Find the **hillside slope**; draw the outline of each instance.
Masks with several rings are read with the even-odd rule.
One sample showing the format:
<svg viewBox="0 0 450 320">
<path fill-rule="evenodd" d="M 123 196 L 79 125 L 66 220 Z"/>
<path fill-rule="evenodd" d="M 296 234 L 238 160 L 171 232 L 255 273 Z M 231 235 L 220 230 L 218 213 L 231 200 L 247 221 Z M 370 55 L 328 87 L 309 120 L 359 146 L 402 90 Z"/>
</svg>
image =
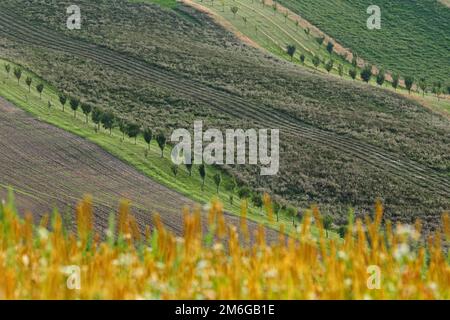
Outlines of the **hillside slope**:
<svg viewBox="0 0 450 320">
<path fill-rule="evenodd" d="M 254 168 L 230 168 L 236 175 L 256 188 L 269 190 L 302 206 L 317 202 L 338 217 L 345 217 L 348 205 L 354 205 L 360 214 L 371 207 L 375 197 L 379 196 L 385 201 L 388 217 L 408 221 L 420 215 L 429 229 L 437 222 L 442 211 L 449 208 L 450 180 L 450 127 L 448 121 L 397 95 L 360 84 L 350 84 L 295 68 L 247 47 L 203 15 L 182 7 L 177 13 L 150 5 L 129 4 L 125 2 L 113 6 L 107 1 L 83 2 L 85 25 L 79 33 L 65 30 L 64 19 L 66 1 L 60 1 L 56 7 L 52 1 L 2 1 L 0 17 L 0 46 L 4 55 L 31 68 L 62 89 L 156 127 L 170 129 L 192 126 L 193 119 L 204 119 L 208 125 L 222 128 L 257 127 L 280 128 L 282 135 L 281 173 L 276 177 L 258 178 Z"/>
<path fill-rule="evenodd" d="M 349 49 L 344 47 L 334 39 L 302 17 L 278 3 L 271 0 L 258 1 L 246 0 L 222 0 L 218 5 L 215 1 L 192 0 L 183 0 L 182 2 L 210 16 L 220 25 L 229 30 L 244 42 L 259 49 L 266 50 L 273 54 L 277 57 L 303 67 L 351 81 L 363 81 L 360 76 L 362 69 L 368 63 L 359 56 L 356 61 L 356 66 L 353 65 L 353 52 Z M 417 77 L 413 86 L 412 94 L 405 87 L 404 79 L 408 74 L 401 75 L 398 87 L 394 88 L 392 73 L 387 72 L 382 85 L 376 82 L 377 77 L 373 75 L 368 83 L 376 87 L 381 87 L 414 99 L 422 105 L 446 116 L 450 116 L 450 96 L 443 96 L 450 88 L 450 84 L 440 83 L 442 92 L 437 96 L 435 88 L 440 84 L 434 79 L 426 79 L 426 89 L 424 93 L 419 87 L 419 79 Z M 294 46 L 295 52 L 288 53 L 288 46 Z M 376 66 L 372 66 L 375 74 L 380 71 Z M 353 69 L 356 76 L 354 80 L 350 74 Z M 319 64 L 314 63 L 315 57 L 319 57 Z M 232 13 L 232 8 L 238 9 L 236 14 Z M 328 47 L 331 42 L 332 48 Z M 166 3 L 172 3 L 167 0 Z"/>
<path fill-rule="evenodd" d="M 426 77 L 430 83 L 439 80 L 445 83 L 450 83 L 450 10 L 437 0 L 400 1 L 384 0 L 379 1 L 363 0 L 280 0 L 279 2 L 308 20 L 341 43 L 366 60 L 388 70 L 400 73 L 404 76 L 409 75 L 415 76 L 417 80 L 421 77 Z M 365 24 L 369 16 L 366 12 L 367 8 L 375 3 L 381 10 L 382 20 L 381 30 L 369 30 Z"/>
<path fill-rule="evenodd" d="M 43 214 L 52 212 L 57 207 L 64 215 L 67 224 L 75 229 L 74 207 L 85 194 L 94 196 L 96 231 L 102 234 L 108 227 L 108 216 L 117 210 L 119 199 L 130 199 L 133 214 L 142 234 L 147 226 L 154 226 L 154 214 L 158 212 L 167 229 L 180 236 L 183 234 L 183 208 L 188 207 L 192 208 L 196 204 L 187 198 L 153 181 L 94 144 L 65 131 L 39 121 L 4 100 L 0 98 L 0 137 L 8 137 L 0 140 L 0 199 L 6 199 L 8 187 L 13 187 L 20 212 L 32 212 L 41 214 L 34 217 L 37 222 Z M 238 227 L 241 218 L 229 214 L 225 214 L 226 221 Z M 278 239 L 276 231 L 265 229 L 270 241 Z M 247 221 L 252 234 L 258 228 L 255 222 Z M 202 224 L 205 228 L 208 224 L 206 214 L 202 219 Z"/>
</svg>

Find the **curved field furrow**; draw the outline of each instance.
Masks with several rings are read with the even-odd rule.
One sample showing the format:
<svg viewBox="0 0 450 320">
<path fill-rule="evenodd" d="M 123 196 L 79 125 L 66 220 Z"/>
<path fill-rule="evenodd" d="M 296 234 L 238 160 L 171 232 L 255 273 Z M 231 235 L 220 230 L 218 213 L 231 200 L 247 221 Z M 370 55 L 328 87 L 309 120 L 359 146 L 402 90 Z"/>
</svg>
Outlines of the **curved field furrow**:
<svg viewBox="0 0 450 320">
<path fill-rule="evenodd" d="M 34 217 L 36 221 L 43 213 L 50 212 L 57 206 L 64 217 L 67 212 L 73 213 L 73 208 L 84 194 L 92 194 L 94 198 L 96 230 L 101 234 L 107 228 L 109 215 L 117 212 L 118 200 L 123 197 L 131 201 L 133 214 L 141 230 L 144 231 L 146 225 L 152 226 L 154 212 L 160 213 L 162 222 L 177 235 L 183 235 L 183 219 L 182 210 L 184 206 L 195 206 L 193 202 L 182 195 L 158 184 L 95 145 L 70 133 L 39 121 L 0 98 L 0 199 L 6 196 L 6 188 L 10 187 L 14 189 L 20 211 L 29 211 L 42 214 Z M 237 227 L 241 218 L 226 214 L 225 219 Z M 268 229 L 266 233 L 270 242 L 278 239 L 278 232 Z M 248 223 L 252 230 L 256 230 L 256 223 L 249 221 Z M 73 214 L 69 225 L 75 226 Z M 207 225 L 205 215 L 203 225 Z"/>
<path fill-rule="evenodd" d="M 222 112 L 238 117 L 243 117 L 256 122 L 260 125 L 272 127 L 277 126 L 286 134 L 300 135 L 302 137 L 352 155 L 378 168 L 416 184 L 421 187 L 446 196 L 450 195 L 450 179 L 427 167 L 352 138 L 340 135 L 314 127 L 284 113 L 273 109 L 268 111 L 261 107 L 250 103 L 238 96 L 168 72 L 150 64 L 117 52 L 101 47 L 70 38 L 66 36 L 35 26 L 30 27 L 19 19 L 1 11 L 0 18 L 1 32 L 10 37 L 36 45 L 76 55 L 103 64 L 127 74 L 140 77 L 145 80 L 164 89 L 174 89 L 181 95 L 190 99 L 196 100 L 216 108 Z"/>
</svg>

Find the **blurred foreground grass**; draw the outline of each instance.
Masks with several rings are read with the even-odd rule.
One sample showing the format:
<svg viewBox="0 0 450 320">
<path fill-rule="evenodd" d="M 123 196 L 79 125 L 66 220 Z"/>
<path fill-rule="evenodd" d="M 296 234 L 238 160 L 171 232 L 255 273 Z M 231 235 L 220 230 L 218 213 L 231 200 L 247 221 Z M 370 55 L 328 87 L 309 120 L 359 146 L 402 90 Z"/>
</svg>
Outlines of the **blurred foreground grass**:
<svg viewBox="0 0 450 320">
<path fill-rule="evenodd" d="M 240 228 L 227 226 L 223 217 L 222 206 L 219 202 L 212 202 L 208 214 L 210 226 L 208 235 L 203 233 L 200 221 L 201 212 L 184 212 L 184 237 L 178 238 L 166 230 L 159 219 L 155 219 L 154 228 L 147 227 L 145 233 L 140 232 L 126 202 L 122 201 L 117 215 L 111 216 L 106 236 L 102 237 L 93 231 L 94 218 L 91 199 L 87 196 L 77 207 L 77 233 L 66 230 L 61 216 L 56 212 L 51 216 L 46 216 L 35 226 L 30 213 L 23 219 L 18 215 L 12 198 L 0 206 L 0 299 L 450 299 L 450 265 L 445 243 L 450 237 L 449 214 L 443 214 L 442 229 L 424 242 L 420 235 L 420 221 L 414 226 L 393 226 L 388 222 L 382 225 L 382 205 L 377 203 L 373 221 L 368 217 L 364 222 L 350 219 L 345 240 L 326 240 L 320 214 L 315 207 L 307 212 L 296 233 L 288 237 L 281 234 L 278 243 L 266 243 L 262 226 L 251 237 L 246 221 L 244 204 Z M 272 217 L 271 200 L 265 195 L 265 206 L 268 216 Z M 309 233 L 314 224 L 322 234 L 318 240 Z"/>
</svg>

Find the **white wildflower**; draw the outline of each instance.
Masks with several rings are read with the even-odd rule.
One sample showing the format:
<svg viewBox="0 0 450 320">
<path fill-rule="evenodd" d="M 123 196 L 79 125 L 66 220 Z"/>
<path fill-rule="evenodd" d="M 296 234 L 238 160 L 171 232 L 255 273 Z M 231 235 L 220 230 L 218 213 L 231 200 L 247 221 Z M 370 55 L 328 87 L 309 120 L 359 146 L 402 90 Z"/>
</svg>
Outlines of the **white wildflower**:
<svg viewBox="0 0 450 320">
<path fill-rule="evenodd" d="M 394 255 L 395 259 L 400 260 L 405 257 L 409 256 L 410 250 L 410 249 L 408 245 L 409 244 L 403 243 L 399 245 L 398 245 L 394 252 Z"/>
<path fill-rule="evenodd" d="M 49 233 L 47 229 L 42 227 L 41 226 L 38 230 L 38 235 L 41 240 L 46 240 L 48 239 L 48 235 Z"/>
<path fill-rule="evenodd" d="M 26 268 L 27 267 L 28 267 L 30 260 L 29 262 L 29 258 L 26 254 L 22 256 L 22 262 Z"/>
</svg>

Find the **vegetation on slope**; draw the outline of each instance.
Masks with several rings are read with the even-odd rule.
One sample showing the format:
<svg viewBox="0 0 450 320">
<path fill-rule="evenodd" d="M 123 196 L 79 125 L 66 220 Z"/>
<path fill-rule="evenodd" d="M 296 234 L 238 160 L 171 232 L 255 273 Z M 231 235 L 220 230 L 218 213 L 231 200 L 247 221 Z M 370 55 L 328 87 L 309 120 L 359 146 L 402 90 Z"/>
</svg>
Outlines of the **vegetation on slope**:
<svg viewBox="0 0 450 320">
<path fill-rule="evenodd" d="M 236 29 L 262 47 L 274 54 L 298 63 L 312 68 L 316 68 L 313 63 L 313 58 L 317 56 L 322 66 L 332 59 L 335 63 L 331 71 L 337 75 L 339 63 L 345 65 L 345 74 L 348 75 L 348 70 L 354 67 L 345 58 L 339 55 L 330 46 L 330 51 L 327 50 L 326 42 L 311 31 L 295 20 L 273 5 L 265 2 L 246 0 L 206 1 L 196 0 L 195 2 L 217 14 L 235 27 Z M 287 49 L 291 44 L 295 49 L 290 55 Z M 303 62 L 299 59 L 302 55 L 305 57 Z M 236 14 L 231 10 L 236 7 Z"/>
<path fill-rule="evenodd" d="M 156 216 L 154 229 L 148 228 L 144 237 L 137 231 L 135 221 L 129 213 L 127 202 L 121 204 L 117 217 L 111 215 L 106 239 L 102 242 L 93 229 L 94 218 L 91 199 L 87 198 L 77 206 L 77 234 L 68 232 L 61 217 L 57 212 L 42 219 L 39 225 L 33 225 L 31 215 L 20 219 L 11 200 L 0 206 L 0 299 L 450 299 L 450 257 L 442 247 L 445 238 L 450 239 L 449 215 L 443 215 L 444 240 L 437 234 L 429 239 L 427 247 L 418 246 L 421 230 L 419 222 L 415 227 L 387 224 L 386 228 L 381 228 L 382 210 L 381 205 L 377 205 L 374 219 L 350 221 L 344 241 L 332 241 L 329 246 L 325 245 L 323 221 L 317 208 L 307 212 L 299 229 L 288 239 L 281 235 L 277 243 L 269 245 L 265 242 L 264 229 L 260 228 L 253 243 L 247 245 L 248 230 L 244 220 L 238 229 L 225 225 L 221 203 L 213 202 L 208 212 L 210 232 L 203 235 L 199 210 L 184 213 L 183 237 L 177 238 L 166 230 Z M 319 243 L 311 239 L 311 225 L 316 225 L 321 235 Z M 271 216 L 270 199 L 266 199 L 265 208 Z"/>
<path fill-rule="evenodd" d="M 250 39 L 252 44 L 256 44 L 281 58 L 305 67 L 352 81 L 359 80 L 400 93 L 416 99 L 431 109 L 450 115 L 450 100 L 445 98 L 444 94 L 450 94 L 450 84 L 424 77 L 412 78 L 411 87 L 418 94 L 411 95 L 411 90 L 405 87 L 405 79 L 411 79 L 409 74 L 388 73 L 386 69 L 377 69 L 375 65 L 370 68 L 364 68 L 366 62 L 349 50 L 342 47 L 331 38 L 313 26 L 302 17 L 275 2 L 267 0 L 262 1 L 246 0 L 224 0 L 219 2 L 212 0 L 201 0 L 189 1 L 184 1 L 202 11 L 206 10 L 214 15 L 215 19 L 225 27 L 233 31 L 245 40 Z M 369 75 L 365 70 L 370 70 Z"/>
<path fill-rule="evenodd" d="M 110 134 L 109 129 L 104 128 L 104 124 L 95 124 L 91 118 L 94 114 L 90 113 L 86 117 L 80 106 L 77 114 L 72 111 L 69 100 L 77 100 L 72 97 L 67 98 L 64 112 L 60 100 L 62 93 L 34 74 L 12 63 L 0 59 L 0 66 L 8 66 L 13 70 L 21 70 L 21 80 L 18 85 L 16 78 L 6 72 L 4 68 L 0 68 L 0 95 L 35 116 L 39 119 L 73 133 L 95 143 L 113 155 L 131 165 L 154 180 L 177 191 L 200 204 L 207 204 L 211 198 L 216 198 L 224 203 L 224 209 L 236 215 L 240 213 L 240 199 L 248 199 L 248 218 L 271 228 L 278 228 L 280 223 L 286 223 L 288 231 L 296 225 L 299 218 L 297 209 L 292 212 L 292 208 L 285 202 L 277 204 L 276 223 L 271 223 L 262 211 L 255 199 L 262 198 L 263 194 L 249 189 L 246 185 L 238 184 L 234 178 L 216 166 L 206 166 L 206 173 L 204 183 L 199 173 L 199 165 L 193 165 L 189 168 L 183 165 L 176 166 L 176 176 L 170 156 L 172 149 L 170 144 L 166 145 L 163 158 L 156 137 L 160 132 L 156 132 L 149 146 L 144 139 L 143 134 L 139 133 L 136 140 L 123 133 L 113 118 L 113 127 Z M 0 190 L 14 187 L 15 191 L 37 198 L 42 202 L 46 200 L 39 197 L 39 193 L 45 190 L 30 190 L 27 185 L 26 190 L 5 183 L 4 179 L 0 179 Z M 102 205 L 111 208 L 115 199 L 106 191 L 99 190 L 102 194 Z M 139 200 L 139 196 L 133 195 L 135 205 L 140 204 L 135 208 L 148 215 L 151 208 L 147 207 Z M 51 183 L 52 177 L 42 175 L 40 179 L 47 179 L 44 183 Z M 40 95 L 36 87 L 43 84 L 43 91 Z M 66 180 L 60 188 L 65 190 L 69 184 Z M 23 79 L 31 79 L 31 84 L 29 88 Z M 108 189 L 107 183 L 99 188 Z M 79 194 L 78 190 L 73 190 L 73 193 Z M 14 183 L 22 183 L 25 181 L 15 181 Z M 220 183 L 215 179 L 220 176 Z M 73 187 L 77 188 L 74 181 Z"/>
<path fill-rule="evenodd" d="M 337 1 L 321 0 L 280 0 L 279 2 L 305 18 L 341 43 L 366 60 L 390 71 L 413 76 L 418 80 L 423 76 L 431 83 L 439 81 L 450 85 L 450 32 L 450 10 L 437 0 L 407 1 L 397 1 L 383 0 L 375 2 L 381 8 L 382 20 L 381 30 L 369 30 L 365 24 L 369 16 L 366 12 L 368 7 L 374 4 L 371 0 L 341 0 Z"/>
<path fill-rule="evenodd" d="M 180 6 L 183 15 L 151 5 L 131 4 L 124 1 L 113 7 L 109 1 L 83 2 L 84 26 L 79 32 L 68 31 L 61 22 L 65 20 L 65 7 L 70 2 L 26 1 L 2 1 L 0 40 L 2 54 L 41 75 L 60 90 L 145 125 L 170 131 L 175 128 L 191 128 L 194 119 L 203 119 L 210 128 L 280 128 L 282 133 L 281 173 L 275 177 L 259 178 L 255 168 L 239 166 L 228 168 L 238 179 L 292 201 L 299 207 L 306 208 L 312 202 L 320 203 L 324 211 L 338 217 L 338 223 L 344 223 L 348 206 L 354 205 L 359 215 L 370 208 L 373 195 L 385 199 L 387 216 L 407 222 L 421 214 L 428 230 L 436 225 L 442 210 L 448 208 L 450 128 L 446 119 L 425 110 L 417 104 L 396 95 L 358 83 L 347 83 L 295 68 L 244 45 L 229 33 L 220 28 L 204 15 Z"/>
</svg>

